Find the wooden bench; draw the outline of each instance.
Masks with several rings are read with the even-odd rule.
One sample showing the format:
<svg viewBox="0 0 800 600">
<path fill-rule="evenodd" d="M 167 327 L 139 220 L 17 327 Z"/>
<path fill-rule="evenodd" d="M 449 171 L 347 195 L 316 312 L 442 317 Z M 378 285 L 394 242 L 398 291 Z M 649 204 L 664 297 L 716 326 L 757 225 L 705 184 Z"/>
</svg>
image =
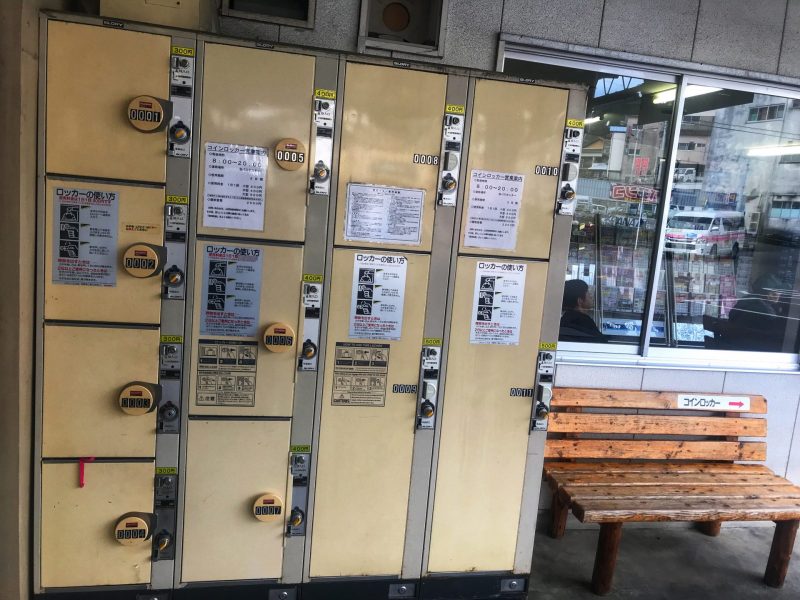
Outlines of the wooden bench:
<svg viewBox="0 0 800 600">
<path fill-rule="evenodd" d="M 718 535 L 722 521 L 776 521 L 776 528 L 764 578 L 768 586 L 779 587 L 784 583 L 800 518 L 800 489 L 760 464 L 737 464 L 733 461 L 765 461 L 766 441 L 743 441 L 738 438 L 766 438 L 767 423 L 765 418 L 744 418 L 744 413 L 766 414 L 766 401 L 762 396 L 734 397 L 657 392 L 556 388 L 552 400 L 545 454 L 545 476 L 553 492 L 551 535 L 556 538 L 563 536 L 570 508 L 580 522 L 601 524 L 592 580 L 592 591 L 601 595 L 610 592 L 623 522 L 692 521 L 707 535 Z M 704 406 L 715 399 L 721 402 L 714 412 L 681 409 L 687 403 Z"/>
</svg>

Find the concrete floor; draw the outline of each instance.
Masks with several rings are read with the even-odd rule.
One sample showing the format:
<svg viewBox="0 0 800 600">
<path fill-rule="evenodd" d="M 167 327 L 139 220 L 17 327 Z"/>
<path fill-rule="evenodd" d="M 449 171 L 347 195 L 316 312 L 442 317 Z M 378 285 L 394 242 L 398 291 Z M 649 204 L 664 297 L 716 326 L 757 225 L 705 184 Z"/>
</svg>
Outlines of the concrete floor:
<svg viewBox="0 0 800 600">
<path fill-rule="evenodd" d="M 693 530 L 673 527 L 661 528 L 624 527 L 612 591 L 605 599 L 687 600 L 739 600 L 764 599 L 779 600 L 800 600 L 800 535 L 797 542 L 784 587 L 778 590 L 764 586 L 762 579 L 770 549 L 774 527 L 723 527 L 721 535 L 714 539 Z M 554 540 L 542 532 L 537 533 L 531 575 L 531 600 L 573 600 L 598 598 L 589 589 L 599 529 L 568 528 L 563 540 Z"/>
</svg>

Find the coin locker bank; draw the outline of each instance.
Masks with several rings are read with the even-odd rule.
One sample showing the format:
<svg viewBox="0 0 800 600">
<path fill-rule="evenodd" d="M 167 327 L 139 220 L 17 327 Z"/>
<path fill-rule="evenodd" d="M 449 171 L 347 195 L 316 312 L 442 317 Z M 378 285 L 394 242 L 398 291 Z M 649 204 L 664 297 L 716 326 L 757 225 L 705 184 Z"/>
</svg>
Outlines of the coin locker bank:
<svg viewBox="0 0 800 600">
<path fill-rule="evenodd" d="M 47 598 L 377 598 L 520 597 L 527 593 L 553 360 L 569 226 L 571 165 L 579 161 L 568 142 L 581 134 L 578 119 L 585 99 L 582 91 L 528 84 L 461 71 L 266 45 L 109 20 L 48 15 L 42 17 L 40 109 L 39 274 L 33 555 L 35 592 Z"/>
</svg>

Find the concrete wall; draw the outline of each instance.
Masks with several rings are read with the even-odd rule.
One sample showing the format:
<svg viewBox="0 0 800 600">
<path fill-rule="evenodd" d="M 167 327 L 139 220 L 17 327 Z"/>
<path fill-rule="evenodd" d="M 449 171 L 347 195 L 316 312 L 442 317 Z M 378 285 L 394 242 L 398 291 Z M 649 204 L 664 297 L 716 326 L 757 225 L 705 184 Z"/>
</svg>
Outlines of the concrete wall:
<svg viewBox="0 0 800 600">
<path fill-rule="evenodd" d="M 6 283 L 0 302 L 0 382 L 3 393 L 0 402 L 0 499 L 3 509 L 0 513 L 0 600 L 27 598 L 29 591 L 31 441 L 33 393 L 34 300 L 36 188 L 36 156 L 39 8 L 65 9 L 66 3 L 56 0 L 3 0 L 0 4 L 0 138 L 3 142 L 0 164 L 2 187 L 0 203 L 0 270 Z"/>
<path fill-rule="evenodd" d="M 443 63 L 492 70 L 496 63 L 499 34 L 504 33 L 602 49 L 732 68 L 766 74 L 800 78 L 800 3 L 796 0 L 594 0 L 450 0 Z M 357 46 L 360 0 L 317 0 L 316 25 L 314 31 L 229 18 L 221 18 L 221 32 L 230 35 L 314 46 L 356 52 Z"/>
</svg>

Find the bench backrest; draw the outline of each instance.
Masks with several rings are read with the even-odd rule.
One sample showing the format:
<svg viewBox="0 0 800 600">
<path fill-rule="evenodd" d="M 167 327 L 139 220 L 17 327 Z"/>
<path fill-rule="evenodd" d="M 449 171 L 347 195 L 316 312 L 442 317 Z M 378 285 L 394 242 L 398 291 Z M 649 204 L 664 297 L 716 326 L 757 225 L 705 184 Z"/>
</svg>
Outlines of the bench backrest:
<svg viewBox="0 0 800 600">
<path fill-rule="evenodd" d="M 767 410 L 766 400 L 761 396 L 739 394 L 735 395 L 568 388 L 554 388 L 551 403 L 545 457 L 549 459 L 605 459 L 721 461 L 764 461 L 766 457 L 766 441 L 740 441 L 738 437 L 765 438 L 767 431 L 766 418 L 745 418 L 746 414 L 765 414 Z"/>
</svg>

